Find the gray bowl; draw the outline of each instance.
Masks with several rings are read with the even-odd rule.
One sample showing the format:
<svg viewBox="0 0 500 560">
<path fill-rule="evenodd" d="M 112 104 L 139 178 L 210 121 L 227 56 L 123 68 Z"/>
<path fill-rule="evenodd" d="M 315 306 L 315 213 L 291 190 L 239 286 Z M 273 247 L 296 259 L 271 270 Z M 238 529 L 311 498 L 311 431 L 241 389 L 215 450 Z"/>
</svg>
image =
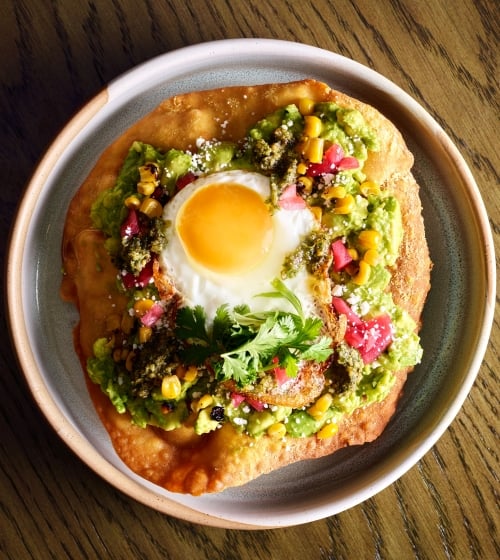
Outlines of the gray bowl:
<svg viewBox="0 0 500 560">
<path fill-rule="evenodd" d="M 37 168 L 23 198 L 12 233 L 7 272 L 7 291 L 11 332 L 19 359 L 32 393 L 45 416 L 68 446 L 99 475 L 129 496 L 164 513 L 193 522 L 227 528 L 253 529 L 297 525 L 330 516 L 362 502 L 397 480 L 431 448 L 453 420 L 471 388 L 485 352 L 493 318 L 496 273 L 492 238 L 485 209 L 472 175 L 458 151 L 444 131 L 421 106 L 389 80 L 350 59 L 311 46 L 267 39 L 235 39 L 195 45 L 160 56 L 119 77 L 82 109 L 60 133 Z M 78 319 L 75 309 L 60 299 L 61 262 L 60 249 L 64 219 L 70 200 L 107 145 L 163 99 L 179 93 L 222 86 L 290 81 L 312 77 L 376 107 L 399 127 L 415 157 L 414 175 L 420 184 L 427 235 L 434 267 L 431 288 L 423 319 L 422 341 L 425 358 L 410 376 L 396 414 L 381 437 L 373 443 L 343 450 L 323 459 L 301 462 L 260 478 L 240 488 L 227 490 L 220 494 L 195 497 L 170 493 L 133 474 L 118 458 L 88 396 L 81 368 L 73 348 L 72 330 Z"/>
</svg>

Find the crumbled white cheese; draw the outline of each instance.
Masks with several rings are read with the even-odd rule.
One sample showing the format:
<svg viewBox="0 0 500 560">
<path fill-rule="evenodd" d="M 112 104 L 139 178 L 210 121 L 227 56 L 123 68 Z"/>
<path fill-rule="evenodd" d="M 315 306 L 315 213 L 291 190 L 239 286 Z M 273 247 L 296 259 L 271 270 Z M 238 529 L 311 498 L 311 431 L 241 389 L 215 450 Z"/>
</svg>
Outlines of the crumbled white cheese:
<svg viewBox="0 0 500 560">
<path fill-rule="evenodd" d="M 360 316 L 364 316 L 368 314 L 370 310 L 370 304 L 366 301 L 361 301 L 359 305 L 359 312 Z"/>
<path fill-rule="evenodd" d="M 335 285 L 332 290 L 332 295 L 336 297 L 341 297 L 343 294 L 345 290 L 345 286 L 341 284 L 337 284 L 339 285 Z"/>
</svg>

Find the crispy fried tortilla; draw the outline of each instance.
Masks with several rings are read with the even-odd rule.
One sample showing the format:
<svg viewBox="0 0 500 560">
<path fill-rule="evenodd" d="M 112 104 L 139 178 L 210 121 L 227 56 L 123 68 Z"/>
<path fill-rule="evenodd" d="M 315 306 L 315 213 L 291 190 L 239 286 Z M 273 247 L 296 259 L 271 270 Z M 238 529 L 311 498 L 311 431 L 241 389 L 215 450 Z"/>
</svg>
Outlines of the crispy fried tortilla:
<svg viewBox="0 0 500 560">
<path fill-rule="evenodd" d="M 408 312 L 419 329 L 421 314 L 428 290 L 431 265 L 426 242 L 418 186 L 411 173 L 413 158 L 397 128 L 375 109 L 313 80 L 284 84 L 232 87 L 205 92 L 193 92 L 170 98 L 125 132 L 102 154 L 91 173 L 76 194 L 68 210 L 62 248 L 65 273 L 61 290 L 63 298 L 74 303 L 79 308 L 80 322 L 74 333 L 75 346 L 84 370 L 95 340 L 107 334 L 109 316 L 126 307 L 126 297 L 115 288 L 117 271 L 104 247 L 104 235 L 93 227 L 89 212 L 99 193 L 113 186 L 131 144 L 137 139 L 161 149 L 193 149 L 198 138 L 238 141 L 252 124 L 277 109 L 305 98 L 317 101 L 334 101 L 340 106 L 359 110 L 370 127 L 376 131 L 381 145 L 379 152 L 370 152 L 363 170 L 368 179 L 379 183 L 383 190 L 394 194 L 400 203 L 403 226 L 403 238 L 398 259 L 392 268 L 389 289 L 396 304 Z M 394 413 L 410 368 L 404 368 L 396 373 L 396 380 L 386 398 L 356 410 L 342 419 L 336 434 L 322 440 L 316 436 L 275 438 L 267 435 L 252 437 L 238 431 L 229 423 L 207 434 L 197 435 L 189 424 L 170 432 L 151 426 L 144 428 L 133 425 L 128 414 L 119 414 L 100 387 L 88 381 L 88 388 L 98 413 L 119 456 L 138 475 L 171 491 L 198 495 L 244 484 L 264 474 L 298 461 L 326 456 L 343 447 L 371 442 L 380 435 Z"/>
</svg>

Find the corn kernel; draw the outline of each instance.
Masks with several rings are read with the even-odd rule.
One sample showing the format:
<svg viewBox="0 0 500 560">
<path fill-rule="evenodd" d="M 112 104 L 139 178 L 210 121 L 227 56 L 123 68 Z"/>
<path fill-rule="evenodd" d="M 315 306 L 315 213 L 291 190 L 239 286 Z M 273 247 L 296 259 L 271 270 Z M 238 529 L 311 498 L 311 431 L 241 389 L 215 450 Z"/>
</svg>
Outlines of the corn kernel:
<svg viewBox="0 0 500 560">
<path fill-rule="evenodd" d="M 320 138 L 310 138 L 307 144 L 305 154 L 306 158 L 312 163 L 321 163 L 323 158 L 324 139 Z"/>
<path fill-rule="evenodd" d="M 322 216 L 322 208 L 319 206 L 312 206 L 309 208 L 314 217 L 317 222 L 321 222 Z"/>
<path fill-rule="evenodd" d="M 213 402 L 213 398 L 211 395 L 207 394 L 198 399 L 193 400 L 190 405 L 191 410 L 196 414 L 205 409 L 209 408 Z"/>
<path fill-rule="evenodd" d="M 378 231 L 374 230 L 363 230 L 358 236 L 358 242 L 361 247 L 365 249 L 377 249 L 379 243 L 381 239 L 381 235 Z"/>
<path fill-rule="evenodd" d="M 354 208 L 355 204 L 354 198 L 349 194 L 344 197 L 339 199 L 336 199 L 335 206 L 333 209 L 333 214 L 348 214 L 352 212 Z"/>
<path fill-rule="evenodd" d="M 297 173 L 300 175 L 305 175 L 307 171 L 307 166 L 304 162 L 300 162 L 297 166 Z"/>
<path fill-rule="evenodd" d="M 371 266 L 375 266 L 378 263 L 379 259 L 379 254 L 377 250 L 375 249 L 369 249 L 364 253 L 363 258 L 363 260 Z"/>
<path fill-rule="evenodd" d="M 358 251 L 354 248 L 348 248 L 347 251 L 350 256 L 353 260 L 358 260 Z"/>
<path fill-rule="evenodd" d="M 298 183 L 303 186 L 303 188 L 306 193 L 310 193 L 312 190 L 313 183 L 313 179 L 310 177 L 304 176 L 302 176 L 298 178 Z"/>
<path fill-rule="evenodd" d="M 359 269 L 356 275 L 352 279 L 353 282 L 358 285 L 365 285 L 368 280 L 370 276 L 371 271 L 371 267 L 368 263 L 363 260 L 359 261 Z"/>
<path fill-rule="evenodd" d="M 190 405 L 189 405 L 192 412 L 196 415 L 200 412 L 201 408 L 199 406 L 199 400 L 201 399 L 195 399 L 191 401 Z"/>
<path fill-rule="evenodd" d="M 303 134 L 310 138 L 316 138 L 320 135 L 322 128 L 322 122 L 320 118 L 314 115 L 309 115 L 304 117 L 304 127 Z"/>
<path fill-rule="evenodd" d="M 190 366 L 185 373 L 184 376 L 185 381 L 190 382 L 191 382 L 195 381 L 198 376 L 198 371 L 196 367 L 194 366 Z"/>
<path fill-rule="evenodd" d="M 280 439 L 286 436 L 286 427 L 282 422 L 278 422 L 273 424 L 267 429 L 267 434 L 272 437 Z"/>
<path fill-rule="evenodd" d="M 139 337 L 139 344 L 143 344 L 150 340 L 153 332 L 151 327 L 143 326 L 141 326 L 138 333 Z"/>
<path fill-rule="evenodd" d="M 147 197 L 142 200 L 139 210 L 146 215 L 151 218 L 160 217 L 163 212 L 163 208 L 161 204 L 155 199 Z"/>
<path fill-rule="evenodd" d="M 301 114 L 304 115 L 310 115 L 314 110 L 315 103 L 313 99 L 307 98 L 301 98 L 298 103 L 298 107 Z"/>
<path fill-rule="evenodd" d="M 161 392 L 163 397 L 168 400 L 177 398 L 180 395 L 182 387 L 181 388 L 181 383 L 177 375 L 168 375 L 163 378 L 161 388 Z"/>
<path fill-rule="evenodd" d="M 334 423 L 327 423 L 329 424 L 325 424 L 317 434 L 318 439 L 326 439 L 334 436 L 338 431 L 338 425 Z"/>
<path fill-rule="evenodd" d="M 146 298 L 139 300 L 135 302 L 133 306 L 134 314 L 139 317 L 141 317 L 145 315 L 151 308 L 154 304 L 154 301 L 150 299 Z"/>
<path fill-rule="evenodd" d="M 157 164 L 153 162 L 149 162 L 144 165 L 139 167 L 140 178 L 140 182 L 151 182 L 153 183 L 157 181 L 159 173 L 159 168 Z"/>
<path fill-rule="evenodd" d="M 152 182 L 139 182 L 137 185 L 137 191 L 141 194 L 146 196 L 150 196 L 154 191 L 156 187 L 156 185 Z"/>
<path fill-rule="evenodd" d="M 360 186 L 360 192 L 365 196 L 372 195 L 376 195 L 380 194 L 380 186 L 376 183 L 373 181 L 367 180 L 369 181 L 364 181 Z"/>
<path fill-rule="evenodd" d="M 213 402 L 213 397 L 209 394 L 205 394 L 198 400 L 197 407 L 197 411 L 204 409 L 210 406 Z"/>
<path fill-rule="evenodd" d="M 335 186 L 333 187 L 329 187 L 323 192 L 322 197 L 323 198 L 327 200 L 329 200 L 333 198 L 344 198 L 346 195 L 346 191 L 345 187 L 341 186 Z"/>
<path fill-rule="evenodd" d="M 140 206 L 141 202 L 139 198 L 135 195 L 130 195 L 132 196 L 127 197 L 124 202 L 125 206 L 130 209 L 138 209 Z"/>
<path fill-rule="evenodd" d="M 320 397 L 315 403 L 308 408 L 307 413 L 315 419 L 320 420 L 324 415 L 330 406 L 332 402 L 333 398 L 330 393 L 326 393 Z"/>
</svg>

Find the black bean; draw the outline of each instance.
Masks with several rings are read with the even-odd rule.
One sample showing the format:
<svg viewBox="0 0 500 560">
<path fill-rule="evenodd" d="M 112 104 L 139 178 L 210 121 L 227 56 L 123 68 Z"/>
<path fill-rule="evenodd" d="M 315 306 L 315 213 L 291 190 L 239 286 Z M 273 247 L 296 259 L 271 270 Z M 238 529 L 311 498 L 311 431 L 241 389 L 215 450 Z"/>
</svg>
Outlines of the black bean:
<svg viewBox="0 0 500 560">
<path fill-rule="evenodd" d="M 215 421 L 220 422 L 224 420 L 224 408 L 221 406 L 214 406 L 211 411 L 210 414 L 210 418 Z"/>
</svg>

